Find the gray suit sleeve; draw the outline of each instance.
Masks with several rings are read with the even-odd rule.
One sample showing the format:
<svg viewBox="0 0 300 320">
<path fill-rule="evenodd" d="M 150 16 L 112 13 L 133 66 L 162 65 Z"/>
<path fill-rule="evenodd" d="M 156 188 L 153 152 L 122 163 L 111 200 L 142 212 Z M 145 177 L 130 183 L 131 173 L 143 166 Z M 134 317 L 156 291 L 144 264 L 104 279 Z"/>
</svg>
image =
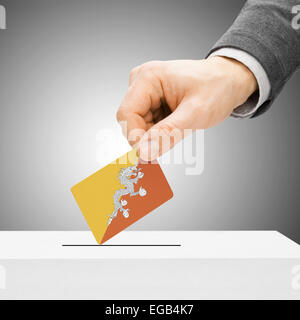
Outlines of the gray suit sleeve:
<svg viewBox="0 0 300 320">
<path fill-rule="evenodd" d="M 288 80 L 300 65 L 300 19 L 297 15 L 300 11 L 300 0 L 248 0 L 237 18 L 229 29 L 215 45 L 209 54 L 217 50 L 225 47 L 229 47 L 243 50 L 250 54 L 258 60 L 265 70 L 271 83 L 271 92 L 269 98 L 257 111 L 252 117 L 255 117 L 266 111 L 280 92 Z"/>
</svg>

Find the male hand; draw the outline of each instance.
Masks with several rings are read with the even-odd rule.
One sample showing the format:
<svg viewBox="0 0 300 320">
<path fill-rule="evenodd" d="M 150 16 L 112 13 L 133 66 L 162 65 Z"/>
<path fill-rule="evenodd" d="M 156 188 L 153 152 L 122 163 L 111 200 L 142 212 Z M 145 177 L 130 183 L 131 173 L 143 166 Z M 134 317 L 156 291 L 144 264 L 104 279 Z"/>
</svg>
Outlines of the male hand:
<svg viewBox="0 0 300 320">
<path fill-rule="evenodd" d="M 204 60 L 155 61 L 146 63 L 133 69 L 130 74 L 130 79 L 128 91 L 125 96 L 117 113 L 117 119 L 120 123 L 127 122 L 127 137 L 131 145 L 138 147 L 140 157 L 146 161 L 153 161 L 164 152 L 168 151 L 176 143 L 185 137 L 185 130 L 205 129 L 214 126 L 227 118 L 235 108 L 243 104 L 257 89 L 257 82 L 251 71 L 241 63 L 232 59 L 217 56 Z M 165 138 L 170 142 L 164 145 Z"/>
</svg>

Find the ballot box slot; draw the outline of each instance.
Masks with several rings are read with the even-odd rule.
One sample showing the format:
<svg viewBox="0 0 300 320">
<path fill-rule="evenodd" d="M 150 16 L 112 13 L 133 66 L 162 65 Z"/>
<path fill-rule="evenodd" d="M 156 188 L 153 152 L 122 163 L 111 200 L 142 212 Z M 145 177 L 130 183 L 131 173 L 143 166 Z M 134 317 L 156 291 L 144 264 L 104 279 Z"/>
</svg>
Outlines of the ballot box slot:
<svg viewBox="0 0 300 320">
<path fill-rule="evenodd" d="M 100 245 L 76 244 L 63 244 L 62 247 L 180 247 L 183 245 L 179 244 L 104 244 Z"/>
</svg>

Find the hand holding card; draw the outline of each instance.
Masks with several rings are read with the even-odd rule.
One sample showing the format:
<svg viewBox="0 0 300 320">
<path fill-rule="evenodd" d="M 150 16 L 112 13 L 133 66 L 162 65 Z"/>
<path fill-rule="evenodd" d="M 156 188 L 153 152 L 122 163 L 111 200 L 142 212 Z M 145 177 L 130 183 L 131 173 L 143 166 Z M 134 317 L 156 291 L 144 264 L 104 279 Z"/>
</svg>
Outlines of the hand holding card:
<svg viewBox="0 0 300 320">
<path fill-rule="evenodd" d="M 119 159 L 93 174 L 78 184 L 71 188 L 73 195 L 98 243 L 102 244 L 173 197 L 173 193 L 158 163 L 143 163 L 138 158 L 136 150 L 132 150 Z"/>
</svg>

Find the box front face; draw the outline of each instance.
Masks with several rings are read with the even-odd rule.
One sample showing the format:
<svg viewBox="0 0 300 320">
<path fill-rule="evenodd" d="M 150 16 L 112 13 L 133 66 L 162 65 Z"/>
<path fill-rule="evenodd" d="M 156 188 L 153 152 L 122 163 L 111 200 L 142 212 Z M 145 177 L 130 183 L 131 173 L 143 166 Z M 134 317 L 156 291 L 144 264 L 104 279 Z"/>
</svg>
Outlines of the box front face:
<svg viewBox="0 0 300 320">
<path fill-rule="evenodd" d="M 128 259 L 76 259 L 72 260 L 54 259 L 44 260 L 34 259 L 32 260 L 0 260 L 0 264 L 5 272 L 5 286 L 0 287 L 0 300 L 11 299 L 136 299 L 264 299 L 300 299 L 300 288 L 296 285 L 297 279 L 292 272 L 294 265 L 300 265 L 300 259 L 187 259 L 183 260 L 175 259 Z"/>
</svg>

